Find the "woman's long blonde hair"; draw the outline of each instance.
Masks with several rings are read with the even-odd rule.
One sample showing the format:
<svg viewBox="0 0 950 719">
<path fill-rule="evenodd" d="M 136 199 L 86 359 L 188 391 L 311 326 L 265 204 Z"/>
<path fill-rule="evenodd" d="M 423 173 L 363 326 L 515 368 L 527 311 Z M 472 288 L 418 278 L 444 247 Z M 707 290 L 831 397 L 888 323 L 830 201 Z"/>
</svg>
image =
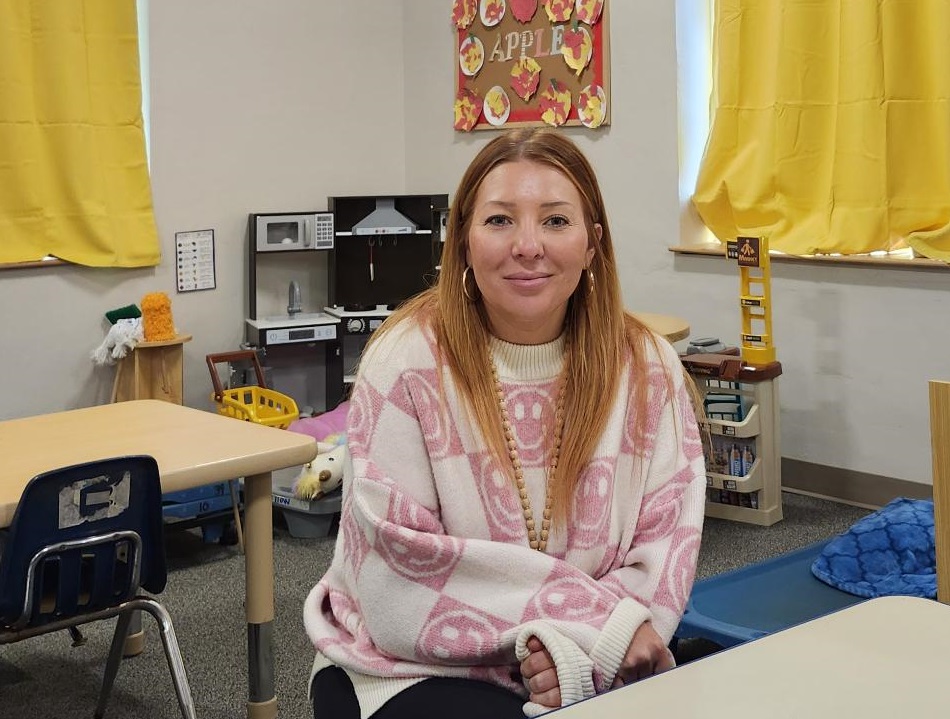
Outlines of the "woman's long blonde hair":
<svg viewBox="0 0 950 719">
<path fill-rule="evenodd" d="M 501 470 L 514 477 L 500 422 L 498 402 L 488 360 L 489 325 L 482 301 L 468 301 L 462 287 L 474 202 L 480 186 L 491 170 L 504 163 L 525 160 L 555 168 L 572 182 L 582 198 L 586 227 L 595 252 L 589 268 L 591 276 L 584 271 L 570 300 L 564 326 L 567 337 L 565 423 L 557 472 L 553 482 L 552 512 L 556 525 L 566 522 L 575 488 L 606 425 L 627 358 L 637 367 L 645 367 L 646 341 L 656 342 L 652 334 L 623 308 L 611 234 L 599 185 L 591 165 L 573 142 L 557 131 L 533 128 L 512 130 L 493 139 L 474 158 L 460 181 L 450 210 L 438 281 L 433 287 L 401 305 L 373 335 L 374 340 L 404 320 L 412 317 L 434 330 L 441 361 L 445 363 L 475 423 L 498 460 Z M 632 374 L 636 424 L 634 437 L 640 438 L 645 420 L 648 373 L 642 370 Z M 593 227 L 597 222 L 603 227 L 599 242 Z"/>
</svg>

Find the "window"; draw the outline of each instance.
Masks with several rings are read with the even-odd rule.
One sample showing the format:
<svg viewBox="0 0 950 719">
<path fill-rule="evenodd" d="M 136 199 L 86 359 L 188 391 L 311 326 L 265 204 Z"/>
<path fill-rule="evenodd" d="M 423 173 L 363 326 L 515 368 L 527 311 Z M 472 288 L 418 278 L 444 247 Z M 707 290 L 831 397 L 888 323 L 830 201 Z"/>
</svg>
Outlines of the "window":
<svg viewBox="0 0 950 719">
<path fill-rule="evenodd" d="M 790 0 L 763 5 L 740 0 L 676 0 L 680 132 L 680 203 L 692 203 L 721 238 L 740 234 L 736 227 L 759 227 L 796 258 L 813 257 L 861 262 L 902 259 L 919 266 L 907 244 L 938 260 L 950 261 L 950 175 L 936 159 L 938 153 L 922 153 L 901 145 L 902 139 L 936 131 L 935 148 L 950 140 L 950 129 L 938 121 L 938 101 L 950 93 L 950 73 L 944 66 L 938 28 L 946 27 L 945 7 L 917 7 L 906 13 L 873 4 L 826 5 Z M 725 19 L 717 50 L 725 78 L 720 93 L 722 114 L 710 136 L 714 51 L 713 22 L 717 8 Z M 689 228 L 689 249 L 722 248 L 711 232 Z M 891 44 L 876 42 L 873 34 L 848 46 L 854 27 L 883 28 Z M 866 156 L 854 136 L 871 142 L 871 157 Z M 812 143 L 805 154 L 798 151 L 803 137 Z M 852 27 L 847 37 L 838 34 L 841 27 Z M 816 22 L 829 32 L 815 32 Z M 906 80 L 923 76 L 934 81 Z M 711 154 L 703 171 L 702 157 Z"/>
<path fill-rule="evenodd" d="M 106 3 L 27 3 L 0 4 L 0 40 L 7 49 L 0 63 L 0 86 L 4 87 L 4 111 L 0 127 L 0 266 L 47 265 L 50 257 L 82 265 L 108 267 L 140 267 L 157 265 L 161 258 L 148 175 L 147 138 L 148 92 L 139 92 L 147 73 L 148 35 L 143 30 L 137 55 L 134 43 L 138 24 L 147 25 L 147 0 L 128 0 Z"/>
</svg>

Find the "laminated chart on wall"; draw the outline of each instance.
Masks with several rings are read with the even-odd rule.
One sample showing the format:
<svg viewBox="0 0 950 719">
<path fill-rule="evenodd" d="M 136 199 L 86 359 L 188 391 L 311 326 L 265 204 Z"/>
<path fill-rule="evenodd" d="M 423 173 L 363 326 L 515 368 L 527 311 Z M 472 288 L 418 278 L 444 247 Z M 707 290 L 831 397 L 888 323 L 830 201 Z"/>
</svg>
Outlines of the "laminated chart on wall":
<svg viewBox="0 0 950 719">
<path fill-rule="evenodd" d="M 735 241 L 727 242 L 727 257 L 737 260 L 740 272 L 740 306 L 742 318 L 741 347 L 742 358 L 750 365 L 764 365 L 776 360 L 772 331 L 771 304 L 771 275 L 768 238 L 738 237 Z"/>
<path fill-rule="evenodd" d="M 176 285 L 179 293 L 201 290 L 214 289 L 216 285 L 215 274 L 214 230 L 208 230 L 181 232 L 175 233 L 176 249 Z"/>
</svg>

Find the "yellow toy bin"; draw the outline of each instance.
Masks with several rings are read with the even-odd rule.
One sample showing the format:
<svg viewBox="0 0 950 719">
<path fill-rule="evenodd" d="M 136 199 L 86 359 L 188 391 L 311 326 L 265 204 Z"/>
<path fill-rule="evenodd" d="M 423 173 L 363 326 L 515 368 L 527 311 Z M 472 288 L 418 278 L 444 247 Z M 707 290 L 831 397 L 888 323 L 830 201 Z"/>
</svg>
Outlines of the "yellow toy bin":
<svg viewBox="0 0 950 719">
<path fill-rule="evenodd" d="M 279 392 L 256 386 L 248 386 L 224 391 L 220 397 L 212 395 L 217 403 L 218 413 L 226 416 L 282 429 L 286 429 L 299 416 L 299 410 L 293 399 Z"/>
<path fill-rule="evenodd" d="M 215 391 L 211 396 L 217 406 L 217 413 L 230 417 L 282 429 L 286 429 L 299 415 L 298 407 L 292 398 L 279 392 L 266 388 L 263 372 L 255 351 L 248 350 L 208 355 L 206 360 L 210 370 Z M 258 386 L 245 386 L 234 388 L 223 388 L 215 366 L 218 362 L 250 361 L 254 368 L 258 381 Z"/>
</svg>

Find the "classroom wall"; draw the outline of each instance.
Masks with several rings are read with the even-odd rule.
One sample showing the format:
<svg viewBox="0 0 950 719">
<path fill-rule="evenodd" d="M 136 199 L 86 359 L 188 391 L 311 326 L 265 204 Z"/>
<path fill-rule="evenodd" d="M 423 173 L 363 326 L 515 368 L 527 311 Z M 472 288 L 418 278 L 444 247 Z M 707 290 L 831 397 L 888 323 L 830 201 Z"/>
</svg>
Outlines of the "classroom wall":
<svg viewBox="0 0 950 719">
<path fill-rule="evenodd" d="M 185 404 L 209 408 L 210 378 L 204 355 L 232 350 L 244 339 L 243 321 L 246 316 L 246 226 L 249 212 L 326 209 L 327 196 L 404 190 L 404 98 L 402 5 L 363 0 L 332 3 L 307 0 L 149 0 L 149 63 L 151 98 L 151 173 L 155 211 L 164 259 L 156 269 L 110 270 L 61 267 L 0 272 L 0 303 L 5 327 L 0 374 L 0 419 L 97 404 L 109 400 L 114 369 L 94 367 L 88 354 L 103 341 L 108 327 L 103 312 L 138 301 L 149 291 L 165 291 L 171 296 L 173 315 L 179 331 L 195 336 L 185 347 Z M 214 228 L 217 274 L 215 290 L 179 294 L 175 293 L 174 232 Z"/>
<path fill-rule="evenodd" d="M 65 267 L 0 272 L 0 302 L 6 331 L 0 344 L 6 365 L 0 373 L 0 419 L 99 403 L 108 399 L 112 371 L 95 369 L 87 355 L 105 336 L 103 313 L 156 290 L 169 291 L 178 328 L 195 336 L 185 347 L 187 404 L 207 408 L 210 385 L 204 355 L 235 348 L 244 335 L 246 214 L 255 211 L 324 208 L 327 195 L 453 191 L 465 164 L 492 133 L 457 134 L 451 129 L 454 56 L 449 0 L 405 0 L 401 3 L 226 0 L 151 0 L 149 16 L 153 188 L 157 220 L 166 262 L 148 270 L 93 270 Z M 774 331 L 781 362 L 782 452 L 789 458 L 929 484 L 930 464 L 926 379 L 950 376 L 950 341 L 946 336 L 950 274 L 778 264 L 773 266 Z M 715 335 L 735 343 L 739 325 L 736 267 L 720 259 L 675 257 L 667 248 L 699 235 L 701 227 L 678 197 L 677 70 L 674 3 L 649 0 L 611 2 L 611 126 L 598 132 L 568 129 L 597 167 L 609 211 L 626 303 L 633 309 L 672 313 L 689 319 L 695 336 Z M 171 257 L 175 231 L 215 228 L 217 247 L 217 290 L 176 295 Z"/>
<path fill-rule="evenodd" d="M 810 463 L 931 484 L 927 379 L 950 377 L 950 338 L 946 331 L 950 309 L 950 273 L 780 264 L 773 264 L 773 327 L 784 372 L 780 382 L 782 455 Z M 740 328 L 737 267 L 719 258 L 679 257 L 667 248 L 701 236 L 702 226 L 678 196 L 679 163 L 677 93 L 676 3 L 636 0 L 610 3 L 612 126 L 598 132 L 566 130 L 584 147 L 598 172 L 609 213 L 626 304 L 632 309 L 676 314 L 689 319 L 694 337 L 715 336 L 735 345 Z M 406 126 L 407 186 L 410 191 L 456 182 L 469 158 L 492 133 L 455 134 L 451 129 L 453 39 L 442 0 L 423 0 L 405 3 L 406 51 Z M 681 12 L 697 4 L 679 1 Z"/>
</svg>

